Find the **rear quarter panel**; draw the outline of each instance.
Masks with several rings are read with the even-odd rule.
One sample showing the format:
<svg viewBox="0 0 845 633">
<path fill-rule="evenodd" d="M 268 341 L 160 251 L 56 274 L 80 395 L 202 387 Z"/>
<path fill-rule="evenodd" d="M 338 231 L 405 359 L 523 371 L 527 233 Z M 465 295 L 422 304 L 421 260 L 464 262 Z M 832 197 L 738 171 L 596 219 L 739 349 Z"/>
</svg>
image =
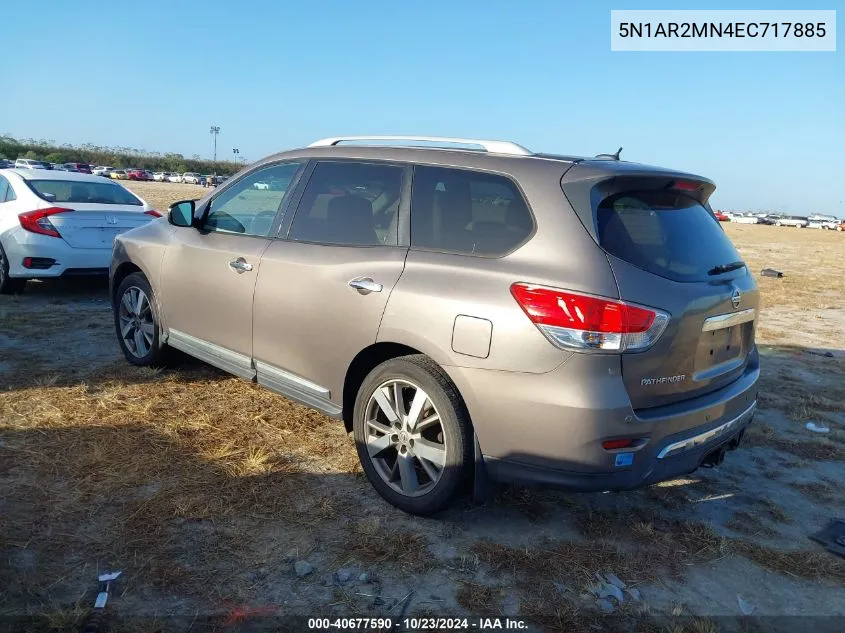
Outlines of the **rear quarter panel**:
<svg viewBox="0 0 845 633">
<path fill-rule="evenodd" d="M 526 243 L 504 257 L 487 258 L 413 249 L 409 250 L 404 271 L 389 299 L 379 332 L 379 341 L 402 343 L 426 353 L 442 366 L 470 367 L 513 372 L 547 372 L 562 364 L 571 353 L 554 347 L 532 323 L 510 293 L 510 286 L 517 281 L 540 284 L 617 298 L 618 290 L 606 256 L 593 240 L 569 205 L 560 188 L 560 179 L 569 164 L 555 161 L 508 161 L 500 172 L 518 183 L 534 216 L 535 230 Z M 459 314 L 492 322 L 489 355 L 485 358 L 460 353 L 453 350 L 453 328 Z"/>
</svg>

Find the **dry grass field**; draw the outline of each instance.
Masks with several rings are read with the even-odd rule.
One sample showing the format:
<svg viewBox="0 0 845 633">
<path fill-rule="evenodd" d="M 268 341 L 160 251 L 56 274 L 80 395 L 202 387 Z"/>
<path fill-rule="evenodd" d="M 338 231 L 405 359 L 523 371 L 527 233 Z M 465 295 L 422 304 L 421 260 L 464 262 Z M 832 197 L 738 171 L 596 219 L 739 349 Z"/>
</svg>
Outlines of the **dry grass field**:
<svg viewBox="0 0 845 633">
<path fill-rule="evenodd" d="M 483 507 L 461 504 L 437 518 L 412 518 L 383 503 L 362 476 L 351 440 L 338 422 L 195 361 L 162 372 L 135 368 L 121 360 L 115 339 L 104 282 L 31 283 L 21 297 L 0 297 L 0 629 L 75 631 L 93 601 L 98 571 L 122 568 L 124 575 L 109 605 L 116 631 L 251 630 L 286 614 L 385 617 L 405 615 L 511 615 L 527 619 L 533 630 L 568 632 L 603 630 L 673 631 L 793 630 L 798 616 L 828 616 L 812 625 L 818 632 L 845 619 L 845 563 L 807 538 L 830 518 L 845 515 L 845 340 L 845 235 L 826 231 L 731 224 L 725 227 L 758 279 L 765 302 L 757 336 L 764 362 L 759 412 L 744 444 L 719 467 L 636 492 L 599 494 L 507 489 Z M 610 572 L 636 590 L 612 615 L 603 615 L 587 592 L 599 573 Z M 201 186 L 130 182 L 130 186 L 163 211 L 174 200 L 202 196 Z M 720 619 L 741 616 L 738 596 L 760 616 L 783 616 L 767 620 Z M 804 427 L 809 420 L 831 427 L 828 435 L 813 434 Z M 784 271 L 782 280 L 758 277 L 764 266 Z"/>
</svg>

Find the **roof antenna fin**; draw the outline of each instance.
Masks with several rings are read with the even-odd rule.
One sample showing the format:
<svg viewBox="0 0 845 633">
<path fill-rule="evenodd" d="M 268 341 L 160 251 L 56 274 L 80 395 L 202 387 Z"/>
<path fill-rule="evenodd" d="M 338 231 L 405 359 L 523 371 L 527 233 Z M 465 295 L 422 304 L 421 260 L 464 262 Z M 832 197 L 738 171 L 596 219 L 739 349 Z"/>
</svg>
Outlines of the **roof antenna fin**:
<svg viewBox="0 0 845 633">
<path fill-rule="evenodd" d="M 612 154 L 600 154 L 595 157 L 598 158 L 605 158 L 614 160 L 619 161 L 620 159 L 620 155 L 623 148 L 621 146 L 617 151 L 616 153 Z"/>
</svg>

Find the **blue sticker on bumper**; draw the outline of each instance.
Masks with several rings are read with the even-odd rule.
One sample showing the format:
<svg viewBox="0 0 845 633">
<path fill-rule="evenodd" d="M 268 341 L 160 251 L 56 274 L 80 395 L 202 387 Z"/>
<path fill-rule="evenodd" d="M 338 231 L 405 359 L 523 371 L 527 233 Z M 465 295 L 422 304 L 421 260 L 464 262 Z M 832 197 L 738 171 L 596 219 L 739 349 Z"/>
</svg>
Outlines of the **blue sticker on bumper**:
<svg viewBox="0 0 845 633">
<path fill-rule="evenodd" d="M 618 453 L 615 458 L 615 467 L 621 467 L 628 466 L 632 465 L 634 457 L 634 453 Z"/>
</svg>

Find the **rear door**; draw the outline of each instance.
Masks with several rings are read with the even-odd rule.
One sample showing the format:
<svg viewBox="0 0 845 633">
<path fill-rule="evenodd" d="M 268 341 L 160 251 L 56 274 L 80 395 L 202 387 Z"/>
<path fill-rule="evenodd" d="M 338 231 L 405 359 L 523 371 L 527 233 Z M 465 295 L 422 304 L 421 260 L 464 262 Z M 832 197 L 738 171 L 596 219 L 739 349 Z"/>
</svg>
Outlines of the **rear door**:
<svg viewBox="0 0 845 633">
<path fill-rule="evenodd" d="M 411 172 L 405 166 L 386 163 L 351 161 L 319 161 L 313 164 L 294 214 L 283 226 L 282 235 L 288 238 L 273 241 L 263 255 L 254 301 L 254 355 L 258 382 L 336 416 L 341 411 L 343 382 L 348 365 L 360 351 L 375 342 L 387 300 L 403 269 L 407 250 L 407 240 L 400 240 L 400 218 L 407 218 L 406 202 Z M 272 189 L 273 180 L 265 180 Z"/>
<path fill-rule="evenodd" d="M 622 375 L 634 408 L 641 409 L 686 399 L 718 389 L 736 380 L 745 370 L 754 345 L 754 330 L 758 304 L 758 293 L 754 279 L 714 217 L 707 211 L 705 184 L 672 182 L 667 189 L 665 179 L 644 179 L 640 182 L 627 182 L 625 190 L 608 192 L 597 205 L 595 216 L 598 240 L 608 255 L 622 300 L 664 310 L 671 315 L 667 329 L 652 347 L 642 352 L 627 352 L 622 355 Z"/>
</svg>

